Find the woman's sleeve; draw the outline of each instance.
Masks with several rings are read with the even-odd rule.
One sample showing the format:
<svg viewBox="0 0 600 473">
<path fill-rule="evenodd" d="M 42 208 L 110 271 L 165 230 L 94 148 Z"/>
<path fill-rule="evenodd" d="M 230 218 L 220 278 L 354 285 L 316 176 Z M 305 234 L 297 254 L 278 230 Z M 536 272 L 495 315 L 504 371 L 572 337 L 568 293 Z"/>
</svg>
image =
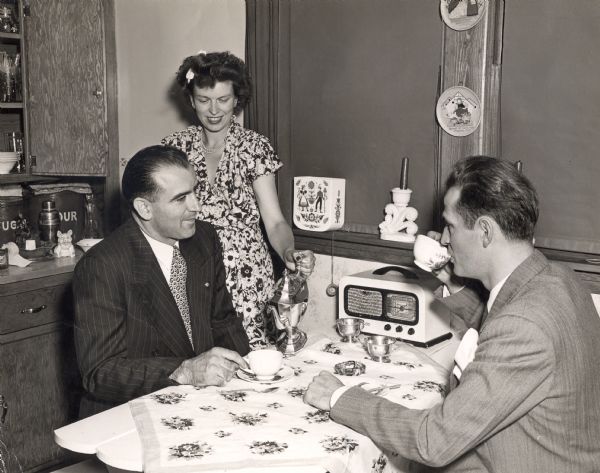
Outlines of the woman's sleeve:
<svg viewBox="0 0 600 473">
<path fill-rule="evenodd" d="M 264 137 L 260 137 L 256 142 L 252 155 L 253 161 L 249 166 L 248 175 L 251 182 L 264 175 L 273 174 L 283 166 L 280 160 L 274 151 L 268 139 Z"/>
</svg>

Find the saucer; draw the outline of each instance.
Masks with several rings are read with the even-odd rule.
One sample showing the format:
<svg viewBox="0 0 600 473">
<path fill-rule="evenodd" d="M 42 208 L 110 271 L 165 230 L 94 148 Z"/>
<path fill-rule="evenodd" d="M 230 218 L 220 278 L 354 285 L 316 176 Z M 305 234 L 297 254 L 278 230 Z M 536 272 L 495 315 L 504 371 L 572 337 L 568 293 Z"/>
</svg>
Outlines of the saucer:
<svg viewBox="0 0 600 473">
<path fill-rule="evenodd" d="M 270 379 L 258 379 L 252 371 L 244 369 L 245 370 L 239 369 L 236 372 L 237 377 L 245 381 L 256 383 L 265 384 L 271 384 L 285 381 L 289 379 L 294 375 L 294 371 L 290 367 L 284 366 Z"/>
</svg>

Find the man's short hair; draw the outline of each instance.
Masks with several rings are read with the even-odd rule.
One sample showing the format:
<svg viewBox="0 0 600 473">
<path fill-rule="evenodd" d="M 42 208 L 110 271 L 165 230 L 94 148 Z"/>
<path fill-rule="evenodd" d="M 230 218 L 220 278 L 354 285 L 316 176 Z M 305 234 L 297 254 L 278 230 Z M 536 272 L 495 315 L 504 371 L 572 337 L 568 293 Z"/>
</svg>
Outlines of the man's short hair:
<svg viewBox="0 0 600 473">
<path fill-rule="evenodd" d="M 128 162 L 124 170 L 122 180 L 122 192 L 131 209 L 133 209 L 133 202 L 136 198 L 142 197 L 152 201 L 160 189 L 160 187 L 153 176 L 162 168 L 172 166 L 188 169 L 191 169 L 186 153 L 172 146 L 160 145 L 154 145 L 143 149 L 137 152 Z"/>
<path fill-rule="evenodd" d="M 472 228 L 478 218 L 485 215 L 493 218 L 500 227 L 506 238 L 518 240 L 532 240 L 539 213 L 537 192 L 529 180 L 519 172 L 513 163 L 501 159 L 483 156 L 476 156 L 467 158 L 456 163 L 446 182 L 446 190 L 456 186 L 460 191 L 460 196 L 456 204 L 456 211 L 463 219 L 467 228 Z"/>
</svg>

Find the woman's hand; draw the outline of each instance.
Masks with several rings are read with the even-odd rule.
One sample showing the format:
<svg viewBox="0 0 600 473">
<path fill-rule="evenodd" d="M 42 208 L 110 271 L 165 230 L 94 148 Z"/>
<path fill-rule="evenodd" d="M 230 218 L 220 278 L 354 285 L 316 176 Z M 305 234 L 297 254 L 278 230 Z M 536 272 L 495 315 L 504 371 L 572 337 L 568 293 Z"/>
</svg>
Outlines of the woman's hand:
<svg viewBox="0 0 600 473">
<path fill-rule="evenodd" d="M 301 250 L 287 249 L 284 254 L 286 267 L 291 271 L 298 271 L 302 273 L 308 278 L 314 269 L 316 259 L 314 253 L 310 250 Z"/>
</svg>

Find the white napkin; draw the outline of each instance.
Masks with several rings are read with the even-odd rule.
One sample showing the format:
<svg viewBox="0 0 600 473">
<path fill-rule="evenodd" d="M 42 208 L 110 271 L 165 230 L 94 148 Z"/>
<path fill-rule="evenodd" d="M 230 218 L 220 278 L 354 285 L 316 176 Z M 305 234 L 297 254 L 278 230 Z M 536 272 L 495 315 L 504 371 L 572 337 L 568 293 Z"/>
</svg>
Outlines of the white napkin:
<svg viewBox="0 0 600 473">
<path fill-rule="evenodd" d="M 10 242 L 3 245 L 2 248 L 6 248 L 8 251 L 8 255 L 9 265 L 17 266 L 22 268 L 28 266 L 32 262 L 20 256 L 18 247 L 14 242 Z"/>
<path fill-rule="evenodd" d="M 462 373 L 474 358 L 478 343 L 478 333 L 474 328 L 469 328 L 463 337 L 454 357 L 455 365 L 452 373 L 460 380 Z"/>
</svg>

